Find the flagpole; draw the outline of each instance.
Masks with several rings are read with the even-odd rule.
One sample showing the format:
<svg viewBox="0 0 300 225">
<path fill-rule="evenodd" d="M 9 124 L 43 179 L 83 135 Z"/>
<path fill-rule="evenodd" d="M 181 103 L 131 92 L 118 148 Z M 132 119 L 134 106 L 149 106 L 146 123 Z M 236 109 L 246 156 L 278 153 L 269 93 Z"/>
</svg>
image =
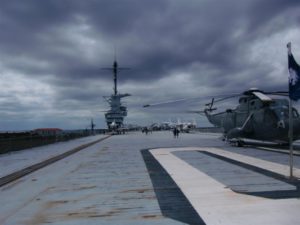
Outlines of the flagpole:
<svg viewBox="0 0 300 225">
<path fill-rule="evenodd" d="M 289 78 L 289 155 L 290 175 L 290 179 L 294 178 L 293 177 L 293 110 L 292 112 L 293 107 L 292 105 L 293 101 L 291 98 L 292 95 L 290 94 L 295 94 L 293 88 L 291 90 L 291 87 L 295 85 L 294 82 L 295 81 L 291 73 L 295 68 L 293 67 L 299 67 L 297 63 L 295 61 L 292 55 L 291 48 L 291 43 L 290 41 L 287 45 L 288 53 L 288 58 Z M 291 60 L 292 57 L 292 62 Z"/>
<path fill-rule="evenodd" d="M 289 97 L 289 147 L 290 155 L 289 153 L 290 158 L 289 156 L 290 172 L 290 179 L 294 178 L 293 177 L 293 126 L 292 109 L 292 101 Z"/>
</svg>

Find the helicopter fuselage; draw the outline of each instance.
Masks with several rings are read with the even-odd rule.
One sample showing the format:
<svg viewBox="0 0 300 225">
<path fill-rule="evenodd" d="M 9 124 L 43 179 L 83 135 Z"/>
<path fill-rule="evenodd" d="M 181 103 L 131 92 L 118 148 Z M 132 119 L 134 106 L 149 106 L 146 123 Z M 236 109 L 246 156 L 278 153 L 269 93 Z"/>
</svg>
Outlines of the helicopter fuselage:
<svg viewBox="0 0 300 225">
<path fill-rule="evenodd" d="M 216 126 L 223 128 L 225 136 L 228 140 L 246 138 L 267 141 L 273 141 L 283 143 L 288 143 L 289 119 L 289 102 L 285 99 L 274 99 L 268 102 L 264 102 L 254 96 L 247 96 L 239 98 L 239 105 L 234 109 L 228 109 L 224 112 L 212 114 L 206 109 L 205 114 L 210 122 Z M 292 108 L 293 121 L 294 139 L 298 139 L 300 136 L 300 119 L 297 110 Z"/>
</svg>

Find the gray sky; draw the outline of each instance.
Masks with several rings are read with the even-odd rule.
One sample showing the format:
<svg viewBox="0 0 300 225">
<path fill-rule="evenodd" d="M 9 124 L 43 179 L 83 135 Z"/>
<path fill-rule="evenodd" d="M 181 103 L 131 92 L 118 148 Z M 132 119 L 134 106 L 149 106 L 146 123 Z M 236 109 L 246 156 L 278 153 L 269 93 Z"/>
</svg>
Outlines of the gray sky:
<svg viewBox="0 0 300 225">
<path fill-rule="evenodd" d="M 200 126 L 208 125 L 207 120 L 197 115 L 178 113 L 187 106 L 175 105 L 171 111 L 154 109 L 145 110 L 141 107 L 143 104 L 180 98 L 204 96 L 226 93 L 239 92 L 254 87 L 266 90 L 287 90 L 288 72 L 286 42 L 292 41 L 292 50 L 296 59 L 300 64 L 300 4 L 298 0 L 149 0 L 2 0 L 0 11 L 0 68 L 1 86 L 0 95 L 1 111 L 0 130 L 20 130 L 41 127 L 58 127 L 66 129 L 83 128 L 87 127 L 92 116 L 98 128 L 105 127 L 103 110 L 109 109 L 102 97 L 112 94 L 112 74 L 100 69 L 112 65 L 114 58 L 114 46 L 116 46 L 119 65 L 132 68 L 119 74 L 119 93 L 131 93 L 132 97 L 124 99 L 130 112 L 125 122 L 140 124 L 169 120 L 189 120 L 195 118 Z M 197 109 L 202 109 L 205 102 L 198 102 Z"/>
</svg>

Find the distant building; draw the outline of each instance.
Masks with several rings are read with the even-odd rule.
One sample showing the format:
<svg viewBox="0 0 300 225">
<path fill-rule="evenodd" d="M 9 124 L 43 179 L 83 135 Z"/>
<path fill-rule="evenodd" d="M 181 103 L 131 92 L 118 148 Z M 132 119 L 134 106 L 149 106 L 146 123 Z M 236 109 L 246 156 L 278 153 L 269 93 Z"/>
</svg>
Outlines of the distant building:
<svg viewBox="0 0 300 225">
<path fill-rule="evenodd" d="M 36 134 L 40 135 L 41 136 L 57 136 L 62 135 L 63 132 L 64 131 L 58 128 L 40 128 L 38 129 L 33 130 L 33 133 Z"/>
</svg>

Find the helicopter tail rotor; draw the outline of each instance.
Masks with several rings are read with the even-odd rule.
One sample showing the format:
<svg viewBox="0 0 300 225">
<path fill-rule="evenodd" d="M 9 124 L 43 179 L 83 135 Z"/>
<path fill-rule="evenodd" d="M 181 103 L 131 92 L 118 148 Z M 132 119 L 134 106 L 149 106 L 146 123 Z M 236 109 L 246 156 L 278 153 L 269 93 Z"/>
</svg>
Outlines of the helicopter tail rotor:
<svg viewBox="0 0 300 225">
<path fill-rule="evenodd" d="M 204 105 L 207 107 L 209 107 L 204 110 L 206 112 L 211 112 L 215 110 L 217 110 L 217 108 L 212 108 L 215 100 L 215 98 L 212 98 L 211 102 Z"/>
</svg>

